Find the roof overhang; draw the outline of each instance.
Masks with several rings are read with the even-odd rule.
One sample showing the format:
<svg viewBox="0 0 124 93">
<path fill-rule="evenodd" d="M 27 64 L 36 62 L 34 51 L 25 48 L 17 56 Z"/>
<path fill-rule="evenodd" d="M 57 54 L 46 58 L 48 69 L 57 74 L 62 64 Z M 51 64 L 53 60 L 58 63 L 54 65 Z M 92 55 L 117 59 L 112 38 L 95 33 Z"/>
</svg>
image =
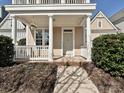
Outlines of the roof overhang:
<svg viewBox="0 0 124 93">
<path fill-rule="evenodd" d="M 112 21 L 113 23 L 116 23 L 116 21 L 120 20 L 120 19 L 124 19 L 124 9 L 121 10 L 113 15 L 110 18 L 111 21 Z M 121 21 L 119 21 L 120 23 Z M 118 22 L 117 22 L 118 23 Z"/>
<path fill-rule="evenodd" d="M 26 13 L 24 14 L 28 13 L 26 14 L 31 13 L 36 13 L 34 14 L 39 13 L 92 13 L 92 10 L 93 12 L 96 8 L 96 4 L 55 4 L 57 5 L 53 4 L 55 5 L 51 4 L 53 5 L 5 5 L 5 7 L 6 11 L 7 11 L 11 14 L 19 14 L 23 13 L 21 14 Z"/>
</svg>

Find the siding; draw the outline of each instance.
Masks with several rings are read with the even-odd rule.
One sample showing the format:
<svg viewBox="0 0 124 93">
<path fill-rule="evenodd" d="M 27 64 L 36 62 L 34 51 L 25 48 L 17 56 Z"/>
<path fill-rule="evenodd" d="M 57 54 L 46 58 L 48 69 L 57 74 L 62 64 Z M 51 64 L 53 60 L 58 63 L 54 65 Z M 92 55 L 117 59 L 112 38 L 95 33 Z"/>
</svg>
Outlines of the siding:
<svg viewBox="0 0 124 93">
<path fill-rule="evenodd" d="M 91 23 L 91 26 L 92 30 L 97 30 L 95 29 L 99 30 L 97 29 L 101 30 L 105 30 L 108 29 L 106 30 L 110 29 L 113 30 L 114 28 L 110 22 L 104 17 L 104 13 L 103 15 L 100 11 L 96 16 L 95 20 Z M 102 28 L 97 28 L 97 24 L 99 20 L 102 21 Z"/>
<path fill-rule="evenodd" d="M 61 42 L 62 44 L 61 39 L 61 27 L 54 27 L 53 36 L 53 45 L 54 51 L 53 52 L 54 56 L 61 56 Z"/>
<path fill-rule="evenodd" d="M 83 44 L 83 28 L 81 27 L 75 27 L 75 55 L 77 55 L 77 56 L 81 54 L 81 47 Z"/>
<path fill-rule="evenodd" d="M 17 41 L 18 41 L 23 38 L 26 38 L 26 34 L 25 30 L 20 30 L 22 31 L 17 31 Z M 0 35 L 2 35 L 6 36 L 11 37 L 11 30 L 0 30 Z"/>
<path fill-rule="evenodd" d="M 56 56 L 61 56 L 61 42 L 62 44 L 61 40 L 62 36 L 61 38 L 62 34 L 61 30 L 62 31 L 61 29 L 63 28 L 59 27 L 54 27 L 53 30 L 53 55 Z M 83 32 L 82 27 L 75 27 L 75 55 L 77 56 L 81 54 L 81 50 L 80 49 L 83 44 Z M 34 45 L 35 41 L 34 36 L 34 31 L 30 31 L 29 29 L 28 33 L 29 37 L 28 38 L 29 42 L 28 40 L 28 45 Z"/>
</svg>

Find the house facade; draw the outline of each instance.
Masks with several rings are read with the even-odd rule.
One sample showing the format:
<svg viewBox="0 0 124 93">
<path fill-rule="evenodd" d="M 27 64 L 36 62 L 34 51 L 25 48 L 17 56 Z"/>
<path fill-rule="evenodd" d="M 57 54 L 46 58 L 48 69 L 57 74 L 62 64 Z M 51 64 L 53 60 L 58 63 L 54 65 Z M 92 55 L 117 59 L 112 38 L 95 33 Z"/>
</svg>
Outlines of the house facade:
<svg viewBox="0 0 124 93">
<path fill-rule="evenodd" d="M 91 34 L 91 38 L 92 42 L 96 37 L 98 37 L 102 35 L 109 34 L 113 34 L 120 33 L 120 31 L 109 19 L 102 11 L 99 11 L 93 18 L 91 21 L 91 31 L 92 29 Z"/>
<path fill-rule="evenodd" d="M 12 37 L 11 31 L 12 23 L 12 19 L 10 15 L 8 14 L 2 21 L 0 24 L 0 35 L 9 36 L 7 37 Z M 19 21 L 17 19 L 17 42 L 21 39 L 26 38 L 26 36 L 25 25 Z"/>
<path fill-rule="evenodd" d="M 117 26 L 115 27 L 118 27 L 121 32 L 124 33 L 124 9 L 122 9 L 110 17 L 111 22 L 115 25 Z"/>
<path fill-rule="evenodd" d="M 55 57 L 61 57 L 65 56 L 70 57 L 80 56 L 84 57 L 86 61 L 91 61 L 91 27 L 90 22 L 92 14 L 92 13 L 96 8 L 96 4 L 90 3 L 90 0 L 12 0 L 12 5 L 5 5 L 5 8 L 9 13 L 12 18 L 12 34 L 13 44 L 17 45 L 17 20 L 19 20 L 25 24 L 26 24 L 26 46 L 20 46 L 15 46 L 16 53 L 15 58 L 15 60 L 43 60 L 53 61 L 54 56 Z"/>
</svg>

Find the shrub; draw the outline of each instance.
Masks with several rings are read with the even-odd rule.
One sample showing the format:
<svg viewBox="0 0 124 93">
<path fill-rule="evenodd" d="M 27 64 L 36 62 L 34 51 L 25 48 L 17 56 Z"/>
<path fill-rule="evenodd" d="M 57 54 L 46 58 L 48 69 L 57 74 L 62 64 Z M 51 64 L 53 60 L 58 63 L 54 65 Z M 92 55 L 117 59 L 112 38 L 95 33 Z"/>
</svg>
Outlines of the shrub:
<svg viewBox="0 0 124 93">
<path fill-rule="evenodd" d="M 0 66 L 4 67 L 2 66 L 8 66 L 12 64 L 13 63 L 14 51 L 14 45 L 12 43 L 12 39 L 8 37 L 4 36 L 0 36 Z"/>
<path fill-rule="evenodd" d="M 22 46 L 26 45 L 26 38 L 22 38 L 24 39 L 20 39 L 18 43 L 18 45 L 22 45 Z"/>
<path fill-rule="evenodd" d="M 120 34 L 104 35 L 97 38 L 93 40 L 92 56 L 92 60 L 96 65 L 97 66 L 103 69 L 111 74 L 111 75 L 119 77 L 124 77 L 124 34 L 120 33 L 122 34 Z"/>
</svg>

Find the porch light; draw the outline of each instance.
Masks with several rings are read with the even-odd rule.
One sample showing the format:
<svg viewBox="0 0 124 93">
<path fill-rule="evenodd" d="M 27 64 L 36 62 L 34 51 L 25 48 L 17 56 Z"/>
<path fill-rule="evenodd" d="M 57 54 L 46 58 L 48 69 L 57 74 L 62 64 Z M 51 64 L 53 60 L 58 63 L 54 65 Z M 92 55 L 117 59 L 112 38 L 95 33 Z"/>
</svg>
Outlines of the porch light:
<svg viewBox="0 0 124 93">
<path fill-rule="evenodd" d="M 32 24 L 31 23 L 30 28 L 33 32 L 37 27 L 36 25 Z"/>
<path fill-rule="evenodd" d="M 37 27 L 35 23 L 35 18 L 36 17 L 32 16 L 32 22 L 30 26 L 30 28 L 32 31 L 36 30 Z"/>
</svg>

